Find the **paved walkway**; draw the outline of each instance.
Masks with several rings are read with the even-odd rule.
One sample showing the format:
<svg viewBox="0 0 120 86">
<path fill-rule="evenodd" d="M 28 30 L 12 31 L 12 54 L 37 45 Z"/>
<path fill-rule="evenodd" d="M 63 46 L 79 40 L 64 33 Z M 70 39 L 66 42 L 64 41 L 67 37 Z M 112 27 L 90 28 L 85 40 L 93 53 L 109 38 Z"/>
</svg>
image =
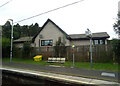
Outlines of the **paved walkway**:
<svg viewBox="0 0 120 86">
<path fill-rule="evenodd" d="M 120 77 L 118 72 L 103 71 L 93 70 L 83 69 L 77 68 L 73 68 L 63 67 L 51 65 L 37 65 L 29 64 L 15 63 L 4 62 L 3 64 L 2 62 L 2 66 L 5 67 L 10 67 L 22 69 L 26 69 L 33 70 L 50 73 L 60 74 L 73 76 L 77 76 L 87 78 L 89 78 L 103 80 L 118 82 L 119 79 L 120 81 Z"/>
</svg>

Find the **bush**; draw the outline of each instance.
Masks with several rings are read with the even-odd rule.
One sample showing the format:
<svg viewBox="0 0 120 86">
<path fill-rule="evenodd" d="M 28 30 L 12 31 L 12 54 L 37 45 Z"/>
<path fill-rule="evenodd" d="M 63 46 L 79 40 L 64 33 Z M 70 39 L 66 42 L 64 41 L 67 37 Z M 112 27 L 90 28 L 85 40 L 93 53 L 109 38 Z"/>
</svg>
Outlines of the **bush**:
<svg viewBox="0 0 120 86">
<path fill-rule="evenodd" d="M 66 43 L 61 41 L 61 36 L 60 38 L 59 36 L 58 41 L 56 41 L 56 45 L 54 47 L 56 57 L 65 57 L 66 49 L 65 44 Z"/>
<path fill-rule="evenodd" d="M 2 40 L 2 57 L 4 58 L 5 57 L 9 57 L 10 55 L 10 39 L 8 38 L 3 37 Z"/>
<path fill-rule="evenodd" d="M 29 58 L 30 57 L 31 47 L 31 43 L 29 42 L 25 42 L 23 45 L 22 53 L 22 57 L 25 58 Z"/>
<path fill-rule="evenodd" d="M 115 53 L 115 61 L 118 63 L 120 63 L 120 40 L 118 39 L 113 39 L 112 43 L 113 47 L 114 55 Z"/>
</svg>

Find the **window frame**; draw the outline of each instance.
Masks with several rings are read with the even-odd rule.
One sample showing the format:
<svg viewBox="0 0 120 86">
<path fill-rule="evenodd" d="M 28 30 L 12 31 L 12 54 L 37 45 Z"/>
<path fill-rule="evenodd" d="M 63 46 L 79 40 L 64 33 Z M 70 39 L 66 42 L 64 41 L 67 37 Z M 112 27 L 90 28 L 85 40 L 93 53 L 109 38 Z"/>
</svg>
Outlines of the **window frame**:
<svg viewBox="0 0 120 86">
<path fill-rule="evenodd" d="M 104 44 L 105 44 L 105 40 L 103 39 L 101 39 L 100 41 L 99 39 L 99 44 L 101 44 L 101 45 Z M 102 40 L 102 43 L 101 42 Z"/>
<path fill-rule="evenodd" d="M 98 44 L 102 45 L 105 44 L 105 40 L 103 39 L 96 39 L 94 40 L 93 41 L 94 45 L 98 45 Z M 97 44 L 96 42 L 97 40 Z"/>
<path fill-rule="evenodd" d="M 99 44 L 99 40 L 94 40 L 94 45 L 98 45 Z M 97 43 L 96 44 L 96 42 L 97 42 Z"/>
<path fill-rule="evenodd" d="M 53 46 L 53 40 L 41 40 L 41 46 Z"/>
</svg>

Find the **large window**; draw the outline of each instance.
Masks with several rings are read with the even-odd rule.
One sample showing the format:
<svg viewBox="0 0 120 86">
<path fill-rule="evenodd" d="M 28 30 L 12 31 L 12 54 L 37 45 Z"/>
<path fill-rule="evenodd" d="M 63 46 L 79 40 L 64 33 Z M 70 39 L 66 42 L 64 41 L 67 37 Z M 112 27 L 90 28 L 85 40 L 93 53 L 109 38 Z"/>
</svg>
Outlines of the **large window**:
<svg viewBox="0 0 120 86">
<path fill-rule="evenodd" d="M 53 41 L 51 40 L 41 40 L 41 46 L 52 46 L 53 45 Z"/>
<path fill-rule="evenodd" d="M 94 40 L 94 45 L 101 44 L 105 44 L 105 40 Z"/>
</svg>

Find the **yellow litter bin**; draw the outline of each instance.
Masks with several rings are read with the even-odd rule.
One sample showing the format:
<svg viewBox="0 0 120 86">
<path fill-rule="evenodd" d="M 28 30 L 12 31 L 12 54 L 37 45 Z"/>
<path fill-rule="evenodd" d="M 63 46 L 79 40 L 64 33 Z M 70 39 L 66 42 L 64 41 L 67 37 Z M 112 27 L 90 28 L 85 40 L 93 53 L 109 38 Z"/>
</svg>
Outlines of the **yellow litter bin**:
<svg viewBox="0 0 120 86">
<path fill-rule="evenodd" d="M 34 61 L 41 61 L 42 59 L 42 55 L 35 55 L 37 56 L 33 57 Z"/>
</svg>

